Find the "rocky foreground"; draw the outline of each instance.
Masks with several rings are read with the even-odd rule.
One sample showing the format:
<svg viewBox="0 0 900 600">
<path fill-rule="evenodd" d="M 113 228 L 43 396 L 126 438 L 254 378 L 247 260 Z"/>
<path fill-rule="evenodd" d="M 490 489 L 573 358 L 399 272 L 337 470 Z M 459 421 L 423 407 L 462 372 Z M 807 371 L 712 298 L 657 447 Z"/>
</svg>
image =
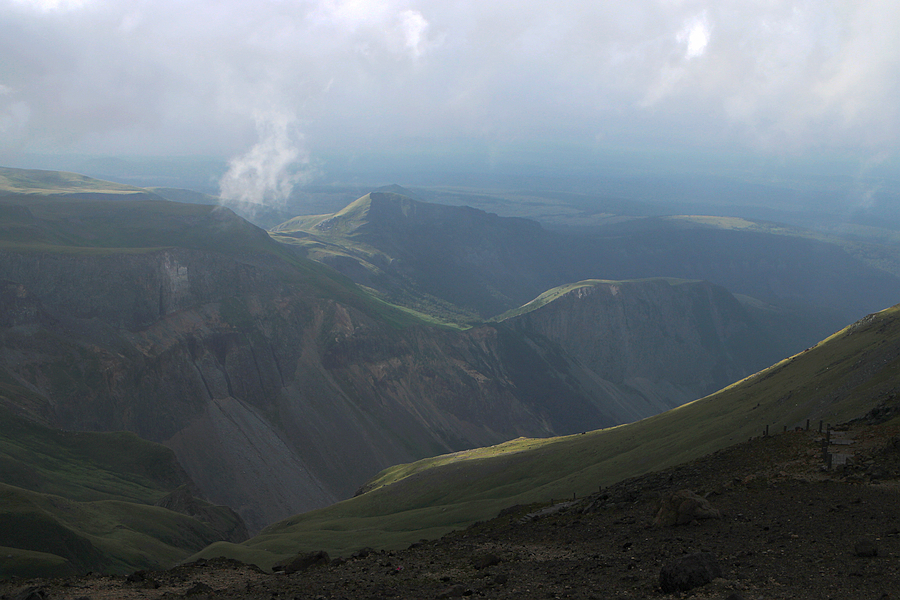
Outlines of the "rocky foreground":
<svg viewBox="0 0 900 600">
<path fill-rule="evenodd" d="M 757 438 L 683 466 L 618 483 L 588 498 L 539 506 L 511 507 L 489 522 L 399 551 L 360 550 L 350 557 L 327 557 L 324 553 L 304 552 L 278 572 L 266 573 L 254 566 L 226 560 L 201 561 L 158 572 L 140 572 L 125 576 L 90 575 L 76 579 L 11 581 L 0 584 L 0 597 L 7 599 L 65 599 L 250 598 L 254 599 L 525 598 L 683 598 L 737 600 L 788 598 L 843 599 L 900 597 L 900 427 L 855 425 L 840 435 L 844 446 L 830 448 L 836 454 L 852 455 L 848 464 L 825 469 L 821 433 L 802 431 Z"/>
</svg>

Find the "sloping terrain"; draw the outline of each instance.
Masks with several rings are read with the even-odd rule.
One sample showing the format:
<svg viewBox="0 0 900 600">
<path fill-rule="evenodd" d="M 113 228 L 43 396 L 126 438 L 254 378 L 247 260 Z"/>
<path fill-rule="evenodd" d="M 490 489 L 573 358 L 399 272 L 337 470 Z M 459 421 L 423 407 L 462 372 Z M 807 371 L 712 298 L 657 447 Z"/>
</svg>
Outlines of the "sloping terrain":
<svg viewBox="0 0 900 600">
<path fill-rule="evenodd" d="M 130 190 L 127 203 L 101 184 L 78 179 L 80 192 L 63 193 L 66 176 L 40 175 L 30 188 L 27 174 L 0 199 L 0 359 L 4 407 L 19 417 L 51 428 L 79 431 L 129 431 L 169 447 L 196 488 L 188 490 L 239 512 L 253 532 L 280 519 L 345 498 L 378 471 L 390 465 L 525 436 L 543 437 L 609 426 L 645 415 L 628 402 L 610 402 L 609 383 L 547 335 L 497 322 L 462 331 L 442 326 L 376 299 L 334 271 L 302 257 L 225 208 L 171 202 Z M 475 514 L 536 483 L 517 466 L 498 463 L 492 481 L 506 486 L 503 494 L 489 493 L 483 504 L 447 503 L 439 485 L 410 507 L 398 500 L 401 516 L 389 527 L 367 508 L 349 520 L 332 520 L 334 513 L 321 513 L 336 547 L 368 539 L 405 540 L 425 527 L 430 535 L 466 522 Z M 409 222 L 433 237 L 436 250 L 453 250 L 441 240 L 484 230 L 483 214 L 473 210 L 455 231 L 437 226 L 428 206 L 391 201 L 379 209 L 360 201 L 328 227 L 364 234 L 383 246 L 391 239 L 404 241 Z M 147 508 L 121 510 L 117 499 L 71 497 L 66 509 L 53 522 L 87 540 L 105 557 L 115 554 L 93 538 L 101 525 L 139 545 L 128 531 L 166 540 L 174 530 L 200 531 L 164 516 L 158 537 L 126 521 L 146 522 Z M 50 487 L 33 489 L 6 482 L 11 506 L 38 506 L 37 514 L 50 514 L 56 492 Z M 498 239 L 481 240 L 477 286 L 489 281 L 510 256 L 493 252 Z M 216 520 L 202 503 L 170 489 L 160 505 Z M 543 236 L 535 223 L 487 218 L 500 237 L 517 238 L 519 228 Z M 57 565 L 53 548 L 23 546 L 17 557 Z M 296 540 L 275 534 L 263 560 L 297 546 Z M 470 255 L 439 283 L 449 287 L 470 268 Z M 76 488 L 64 469 L 41 485 Z M 381 224 L 398 224 L 396 232 L 370 231 L 368 215 Z M 361 497 L 393 505 L 396 499 L 378 490 Z M 455 493 L 480 487 L 448 476 Z M 157 564 L 178 554 L 158 547 L 151 552 Z M 85 547 L 82 569 L 103 563 Z M 562 477 L 580 460 L 568 460 L 551 469 Z M 519 441 L 495 450 L 499 453 L 544 442 Z M 10 472 L 27 473 L 30 455 Z M 438 251 L 432 255 L 439 269 L 448 256 Z M 430 296 L 453 314 L 451 300 Z M 229 547 L 253 555 L 258 546 Z M 397 280 L 400 290 L 409 282 L 419 285 L 413 277 Z M 192 532 L 190 545 L 209 538 Z M 413 511 L 422 522 L 403 524 Z M 139 564 L 128 558 L 115 568 Z M 667 437 L 653 435 L 651 448 Z M 75 522 L 64 520 L 65 514 L 82 516 Z"/>
<path fill-rule="evenodd" d="M 201 492 L 209 501 L 233 507 L 254 531 L 281 518 L 350 496 L 360 484 L 386 466 L 445 452 L 500 442 L 520 435 L 551 435 L 623 422 L 630 414 L 596 400 L 591 374 L 552 343 L 536 341 L 494 324 L 462 332 L 432 327 L 415 316 L 377 301 L 331 270 L 299 257 L 226 209 L 148 199 L 130 200 L 61 198 L 32 193 L 5 195 L 0 202 L 0 305 L 0 364 L 14 393 L 3 404 L 15 413 L 51 427 L 93 431 L 127 430 L 170 447 Z"/>
<path fill-rule="evenodd" d="M 0 195 L 11 194 L 26 194 L 36 196 L 53 196 L 59 199 L 70 199 L 74 200 L 114 196 L 119 200 L 144 199 L 162 199 L 145 189 L 123 184 L 99 180 L 75 173 L 55 171 L 18 169 L 0 167 Z"/>
<path fill-rule="evenodd" d="M 900 254 L 895 247 L 830 238 L 801 229 L 734 218 L 706 217 L 620 217 L 605 225 L 577 230 L 550 230 L 528 219 L 502 217 L 469 207 L 432 204 L 412 199 L 402 187 L 367 194 L 334 214 L 294 218 L 270 230 L 275 238 L 303 250 L 309 257 L 325 263 L 394 302 L 453 319 L 484 320 L 522 305 L 550 289 L 588 279 L 618 280 L 665 277 L 707 281 L 791 312 L 796 336 L 792 352 L 799 351 L 851 321 L 894 304 L 900 293 Z"/>
<path fill-rule="evenodd" d="M 126 433 L 82 433 L 58 431 L 39 425 L 0 409 L 0 547 L 0 576 L 69 575 L 95 570 L 124 573 L 141 568 L 164 568 L 215 541 L 224 539 L 239 542 L 248 536 L 240 517 L 226 507 L 216 507 L 192 497 L 189 490 L 194 487 L 170 450 Z M 4 385 L 3 398 L 8 402 L 13 391 Z M 178 506 L 169 500 L 175 496 L 184 499 Z"/>
<path fill-rule="evenodd" d="M 424 537 L 431 538 L 492 516 L 506 506 L 585 496 L 617 481 L 677 465 L 755 437 L 799 427 L 806 430 L 807 420 L 814 431 L 822 420 L 826 425 L 848 422 L 874 412 L 889 415 L 897 408 L 900 365 L 900 306 L 864 318 L 804 352 L 745 379 L 717 393 L 674 410 L 629 425 L 567 437 L 538 440 L 520 439 L 492 447 L 447 455 L 387 469 L 363 488 L 361 495 L 328 508 L 296 516 L 271 527 L 242 545 L 214 544 L 200 556 L 224 555 L 268 566 L 301 549 L 325 549 L 334 554 L 346 555 L 362 546 L 399 549 Z"/>
<path fill-rule="evenodd" d="M 760 313 L 752 303 L 743 304 L 725 289 L 707 282 L 655 279 L 651 280 L 611 281 L 589 280 L 549 290 L 527 305 L 496 318 L 504 324 L 532 336 L 542 336 L 559 344 L 567 353 L 580 361 L 632 406 L 648 405 L 655 408 L 637 416 L 646 417 L 712 393 L 789 355 L 775 328 L 786 326 L 771 313 Z"/>
<path fill-rule="evenodd" d="M 676 467 L 619 482 L 582 499 L 506 507 L 499 515 L 433 541 L 417 542 L 398 550 L 361 549 L 344 558 L 301 551 L 284 562 L 279 572 L 227 559 L 199 560 L 165 571 L 142 571 L 125 578 L 93 576 L 62 581 L 35 580 L 0 583 L 0 593 L 12 598 L 41 593 L 48 597 L 136 598 L 156 597 L 275 598 L 453 598 L 457 597 L 594 599 L 604 597 L 716 600 L 727 598 L 889 598 L 900 585 L 900 518 L 895 508 L 900 495 L 900 430 L 895 422 L 882 425 L 853 424 L 840 433 L 856 440 L 856 464 L 824 471 L 820 448 L 825 436 L 815 431 L 789 432 L 754 439 Z M 697 579 L 688 591 L 662 589 L 662 575 L 683 559 L 700 551 L 716 572 L 711 580 Z M 710 504 L 711 511 L 688 516 L 680 525 L 665 520 L 659 508 L 685 492 L 691 491 Z"/>
</svg>

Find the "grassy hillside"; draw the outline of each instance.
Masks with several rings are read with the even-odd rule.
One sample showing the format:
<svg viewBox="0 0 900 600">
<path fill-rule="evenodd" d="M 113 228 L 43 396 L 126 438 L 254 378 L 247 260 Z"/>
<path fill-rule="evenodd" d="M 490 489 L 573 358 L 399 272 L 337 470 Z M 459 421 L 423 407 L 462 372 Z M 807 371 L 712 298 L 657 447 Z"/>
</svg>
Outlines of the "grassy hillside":
<svg viewBox="0 0 900 600">
<path fill-rule="evenodd" d="M 58 576 L 93 570 L 108 572 L 126 572 L 141 568 L 156 568 L 168 566 L 215 540 L 222 539 L 222 532 L 194 518 L 152 505 L 180 486 L 191 483 L 170 449 L 142 440 L 131 433 L 93 433 L 60 431 L 33 423 L 0 408 L 0 547 L 0 576 Z M 3 400 L 9 403 L 9 386 L 3 386 Z"/>
<path fill-rule="evenodd" d="M 211 527 L 189 516 L 151 505 L 112 500 L 81 502 L 50 494 L 43 494 L 0 483 L 0 546 L 10 548 L 5 560 L 0 559 L 0 577 L 41 574 L 42 576 L 81 573 L 93 570 L 112 573 L 125 573 L 144 568 L 166 568 L 220 537 Z"/>
<path fill-rule="evenodd" d="M 0 193 L 46 195 L 52 195 L 61 198 L 82 198 L 90 196 L 117 195 L 126 200 L 128 197 L 143 198 L 154 195 L 144 189 L 128 185 L 94 179 L 75 173 L 56 171 L 17 169 L 0 167 Z"/>
<path fill-rule="evenodd" d="M 860 417 L 895 394 L 900 366 L 900 306 L 866 317 L 815 346 L 710 396 L 652 418 L 611 429 L 546 440 L 515 440 L 498 446 L 438 457 L 386 470 L 368 484 L 366 493 L 322 510 L 299 515 L 272 526 L 242 545 L 216 543 L 199 554 L 206 557 L 225 555 L 267 566 L 302 549 L 324 549 L 342 555 L 364 546 L 399 548 L 421 538 L 433 537 L 492 516 L 506 506 L 583 496 L 616 481 L 685 462 L 763 433 L 767 427 L 772 435 L 807 423 L 817 428 L 819 420 L 834 424 Z"/>
<path fill-rule="evenodd" d="M 3 483 L 41 493 L 57 495 L 80 501 L 123 500 L 152 504 L 175 488 L 189 482 L 171 450 L 127 432 L 107 433 L 73 432 L 53 429 L 28 421 L 0 407 L 0 479 Z"/>
<path fill-rule="evenodd" d="M 80 199 L 63 201 L 55 197 L 26 194 L 0 195 L 0 240 L 4 249 L 19 251 L 33 250 L 78 253 L 106 253 L 125 250 L 136 251 L 164 247 L 181 247 L 224 252 L 229 254 L 275 250 L 263 231 L 237 217 L 229 210 L 217 207 L 176 203 L 152 199 L 141 199 L 125 202 L 107 199 Z"/>
</svg>

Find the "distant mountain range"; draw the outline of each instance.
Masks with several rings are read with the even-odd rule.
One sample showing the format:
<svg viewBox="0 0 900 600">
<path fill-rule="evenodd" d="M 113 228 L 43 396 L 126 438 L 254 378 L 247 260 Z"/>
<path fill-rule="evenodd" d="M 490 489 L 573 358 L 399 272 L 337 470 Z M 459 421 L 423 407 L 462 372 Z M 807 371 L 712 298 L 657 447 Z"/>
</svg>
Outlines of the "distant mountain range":
<svg viewBox="0 0 900 600">
<path fill-rule="evenodd" d="M 105 498 L 149 507 L 172 522 L 189 516 L 198 535 L 152 557 L 134 558 L 140 537 L 122 547 L 83 535 L 85 524 L 108 518 L 102 510 L 77 525 L 54 516 L 57 525 L 95 549 L 67 553 L 0 530 L 0 545 L 20 549 L 26 564 L 34 552 L 60 572 L 90 568 L 125 570 L 182 558 L 216 537 L 237 542 L 244 523 L 251 534 L 281 519 L 349 497 L 374 474 L 392 465 L 525 437 L 539 438 L 587 431 L 644 418 L 716 390 L 823 338 L 843 315 L 900 296 L 900 279 L 891 273 L 892 253 L 879 255 L 887 270 L 875 268 L 870 246 L 850 247 L 757 224 L 689 218 L 632 221 L 591 234 L 565 235 L 524 219 L 503 218 L 474 209 L 421 203 L 396 188 L 369 193 L 336 214 L 292 219 L 268 233 L 219 206 L 166 201 L 157 193 L 64 173 L 0 170 L 0 406 L 44 437 L 69 432 L 134 432 L 148 443 L 125 452 L 135 458 L 126 469 L 98 466 L 87 456 L 58 449 L 70 462 L 52 472 L 58 488 L 21 475 L 36 458 L 13 451 L 39 434 L 23 426 L 3 431 L 0 464 L 17 465 L 3 481 L 18 498 L 53 493 L 76 503 L 91 499 L 73 485 L 83 471 L 114 479 L 166 456 L 177 476 L 145 481 L 140 494 L 112 484 Z M 738 296 L 722 281 L 740 283 Z"/>
<path fill-rule="evenodd" d="M 791 332 L 811 343 L 860 316 L 893 305 L 900 287 L 900 255 L 896 247 L 827 237 L 797 228 L 733 218 L 688 216 L 684 217 L 624 218 L 602 226 L 581 229 L 576 233 L 547 229 L 532 220 L 501 217 L 463 206 L 436 205 L 417 201 L 396 186 L 367 194 L 335 214 L 294 218 L 271 229 L 275 239 L 298 246 L 310 258 L 327 264 L 393 302 L 458 319 L 485 320 L 522 305 L 554 287 L 588 279 L 615 280 L 666 277 L 708 281 L 732 291 L 784 309 L 796 309 L 795 322 L 809 323 L 812 330 Z"/>
</svg>

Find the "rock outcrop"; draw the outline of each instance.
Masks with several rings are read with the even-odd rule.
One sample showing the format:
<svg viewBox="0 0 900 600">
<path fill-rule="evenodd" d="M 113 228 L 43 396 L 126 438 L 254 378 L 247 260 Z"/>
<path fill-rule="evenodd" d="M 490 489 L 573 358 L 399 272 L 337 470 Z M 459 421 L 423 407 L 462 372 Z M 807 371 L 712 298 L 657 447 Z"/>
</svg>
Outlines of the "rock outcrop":
<svg viewBox="0 0 900 600">
<path fill-rule="evenodd" d="M 102 431 L 127 430 L 170 447 L 207 500 L 236 509 L 253 532 L 281 518 L 349 497 L 362 482 L 387 466 L 445 452 L 492 444 L 522 435 L 543 436 L 622 422 L 624 416 L 596 404 L 577 383 L 579 366 L 558 356 L 558 350 L 534 343 L 499 326 L 486 326 L 460 333 L 397 321 L 402 316 L 380 307 L 310 262 L 293 263 L 274 252 L 246 256 L 178 247 L 124 252 L 0 252 L 0 277 L 6 281 L 1 301 L 10 309 L 0 333 L 0 365 L 12 381 L 33 394 L 10 408 L 57 428 Z"/>
<path fill-rule="evenodd" d="M 689 490 L 685 489 L 662 497 L 659 502 L 659 507 L 653 522 L 654 525 L 663 527 L 668 526 L 684 525 L 700 520 L 721 518 L 721 512 L 716 509 L 704 498 Z"/>
</svg>

